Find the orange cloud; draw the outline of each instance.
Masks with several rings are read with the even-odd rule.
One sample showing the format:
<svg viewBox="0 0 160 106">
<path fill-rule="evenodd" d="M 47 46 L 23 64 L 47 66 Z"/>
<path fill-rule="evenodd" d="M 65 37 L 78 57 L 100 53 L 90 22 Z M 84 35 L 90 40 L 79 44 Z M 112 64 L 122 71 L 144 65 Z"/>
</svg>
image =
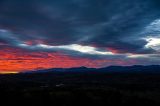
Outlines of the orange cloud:
<svg viewBox="0 0 160 106">
<path fill-rule="evenodd" d="M 26 71 L 37 70 L 41 69 L 58 68 L 64 68 L 79 67 L 83 66 L 90 67 L 98 68 L 99 67 L 103 67 L 107 65 L 123 65 L 134 64 L 137 62 L 132 60 L 128 61 L 120 60 L 115 60 L 109 59 L 111 60 L 103 59 L 93 59 L 78 57 L 74 57 L 57 52 L 33 52 L 25 50 L 14 48 L 5 47 L 5 48 L 0 50 L 0 73 L 14 73 Z"/>
<path fill-rule="evenodd" d="M 0 50 L 0 73 L 17 72 L 27 71 L 40 69 L 57 68 L 63 68 L 78 67 L 82 66 L 93 67 L 99 67 L 103 64 L 102 63 L 110 62 L 107 60 L 93 60 L 85 58 L 70 57 L 70 56 L 59 53 L 37 52 L 31 52 L 18 49 L 8 48 L 4 48 L 6 49 Z"/>
</svg>

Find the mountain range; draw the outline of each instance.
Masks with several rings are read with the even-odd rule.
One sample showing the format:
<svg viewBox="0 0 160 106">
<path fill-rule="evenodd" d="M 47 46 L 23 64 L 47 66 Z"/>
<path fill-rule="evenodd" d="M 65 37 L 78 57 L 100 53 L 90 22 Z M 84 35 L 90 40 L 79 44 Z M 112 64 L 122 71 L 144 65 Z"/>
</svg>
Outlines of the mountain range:
<svg viewBox="0 0 160 106">
<path fill-rule="evenodd" d="M 76 73 L 100 73 L 102 72 L 107 73 L 160 73 L 160 65 L 150 65 L 146 66 L 140 65 L 136 65 L 132 66 L 112 66 L 101 68 L 91 68 L 83 67 L 67 68 L 58 68 L 46 69 L 42 70 L 30 71 L 23 72 L 23 74 L 30 73 L 52 73 L 59 72 L 68 73 L 66 72 L 71 73 L 69 72 Z"/>
</svg>

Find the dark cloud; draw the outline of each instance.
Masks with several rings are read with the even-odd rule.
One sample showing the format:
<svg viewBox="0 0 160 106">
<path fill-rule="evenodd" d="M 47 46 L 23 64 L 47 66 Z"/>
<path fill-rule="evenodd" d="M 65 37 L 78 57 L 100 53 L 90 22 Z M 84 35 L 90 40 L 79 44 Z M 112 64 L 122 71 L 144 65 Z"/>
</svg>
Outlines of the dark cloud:
<svg viewBox="0 0 160 106">
<path fill-rule="evenodd" d="M 118 51 L 118 53 L 125 54 L 125 53 L 148 54 L 155 53 L 156 51 L 150 48 L 144 48 L 144 44 L 148 43 L 140 38 L 147 36 L 146 27 L 156 19 L 160 18 L 159 6 L 160 2 L 157 0 L 135 0 L 131 2 L 130 0 L 68 0 L 26 0 L 28 1 L 20 0 L 0 0 L 0 28 L 11 32 L 7 33 L 0 33 L 0 42 L 5 43 L 16 46 L 21 43 L 31 40 L 41 40 L 49 45 L 68 45 L 72 44 L 93 45 L 103 50 L 108 48 L 112 48 Z M 69 52 L 69 54 L 77 54 L 75 53 Z"/>
</svg>

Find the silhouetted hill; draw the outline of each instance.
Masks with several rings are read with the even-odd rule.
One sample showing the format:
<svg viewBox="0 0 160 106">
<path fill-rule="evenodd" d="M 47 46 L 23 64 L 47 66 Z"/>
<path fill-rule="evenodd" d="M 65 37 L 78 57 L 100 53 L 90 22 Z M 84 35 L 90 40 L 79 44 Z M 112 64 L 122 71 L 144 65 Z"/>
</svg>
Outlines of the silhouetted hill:
<svg viewBox="0 0 160 106">
<path fill-rule="evenodd" d="M 51 69 L 39 70 L 35 71 L 25 72 L 23 73 L 47 73 L 62 72 L 79 72 L 77 73 L 82 72 L 86 73 L 90 72 L 94 72 L 98 73 L 102 72 L 109 73 L 116 73 L 114 72 L 119 73 L 160 73 L 160 65 L 153 65 L 145 66 L 139 65 L 135 65 L 133 66 L 111 66 L 103 68 L 90 68 L 84 67 L 68 68 L 55 68 Z"/>
<path fill-rule="evenodd" d="M 132 66 L 111 66 L 104 68 L 98 70 L 100 70 L 112 72 L 127 73 L 160 73 L 160 65 L 153 65 L 145 66 L 139 65 L 136 65 Z"/>
<path fill-rule="evenodd" d="M 62 106 L 70 106 L 74 105 L 79 106 L 86 105 L 90 106 L 94 106 L 119 105 L 153 105 L 160 104 L 159 100 L 160 96 L 160 65 L 141 66 L 135 65 L 137 66 L 111 66 L 103 68 L 95 69 L 97 68 L 89 68 L 83 67 L 64 69 L 66 68 L 61 68 L 41 70 L 23 73 L 16 74 L 0 75 L 0 94 L 2 98 L 2 102 L 9 105 L 16 105 L 21 101 L 26 106 L 31 105 L 35 106 L 36 105 L 43 106 L 47 104 Z"/>
</svg>

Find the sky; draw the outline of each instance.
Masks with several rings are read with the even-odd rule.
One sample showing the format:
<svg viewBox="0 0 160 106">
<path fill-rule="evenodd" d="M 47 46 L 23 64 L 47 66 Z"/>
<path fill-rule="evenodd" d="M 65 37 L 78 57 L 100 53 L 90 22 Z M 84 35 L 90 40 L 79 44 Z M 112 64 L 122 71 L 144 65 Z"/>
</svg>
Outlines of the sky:
<svg viewBox="0 0 160 106">
<path fill-rule="evenodd" d="M 131 0 L 0 0 L 0 73 L 13 73 L 18 72 L 38 70 L 52 68 L 62 68 L 81 67 L 81 66 L 97 68 L 113 65 L 120 65 L 124 66 L 129 65 L 147 65 L 160 64 L 160 0 L 133 0 L 131 3 Z"/>
</svg>

